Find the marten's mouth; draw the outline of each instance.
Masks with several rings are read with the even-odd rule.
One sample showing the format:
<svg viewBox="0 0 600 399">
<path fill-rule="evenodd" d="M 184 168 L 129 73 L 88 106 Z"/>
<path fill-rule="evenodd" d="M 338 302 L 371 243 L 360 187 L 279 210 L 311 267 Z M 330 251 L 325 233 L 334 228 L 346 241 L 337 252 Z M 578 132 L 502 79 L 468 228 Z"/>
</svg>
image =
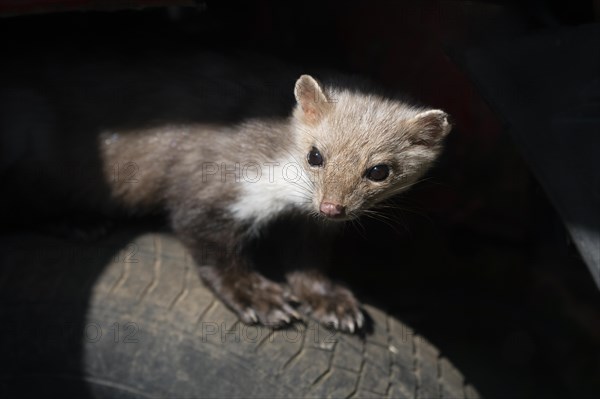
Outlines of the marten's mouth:
<svg viewBox="0 0 600 399">
<path fill-rule="evenodd" d="M 324 214 L 325 213 L 320 212 L 319 215 L 323 220 L 334 222 L 344 222 L 356 219 L 358 216 L 357 214 L 353 212 L 349 213 L 345 213 L 341 215 L 336 215 L 332 216 Z"/>
<path fill-rule="evenodd" d="M 326 220 L 328 221 L 339 222 L 347 221 L 352 219 L 346 216 L 328 216 L 321 214 L 321 217 Z"/>
</svg>

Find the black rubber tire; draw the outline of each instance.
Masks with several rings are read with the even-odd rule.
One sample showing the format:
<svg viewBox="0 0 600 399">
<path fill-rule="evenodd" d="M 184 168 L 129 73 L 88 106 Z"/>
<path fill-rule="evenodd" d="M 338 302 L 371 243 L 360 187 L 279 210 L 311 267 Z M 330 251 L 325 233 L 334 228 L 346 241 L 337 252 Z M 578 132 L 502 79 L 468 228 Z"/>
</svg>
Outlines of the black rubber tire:
<svg viewBox="0 0 600 399">
<path fill-rule="evenodd" d="M 133 398 L 158 397 L 305 397 L 478 398 L 477 390 L 465 384 L 462 374 L 428 342 L 399 321 L 370 305 L 365 308 L 373 322 L 372 332 L 363 338 L 332 332 L 312 322 L 282 331 L 244 325 L 202 285 L 185 250 L 176 239 L 167 234 L 119 231 L 93 244 L 29 234 L 5 236 L 1 239 L 0 300 L 1 342 L 0 397 L 39 396 Z"/>
</svg>

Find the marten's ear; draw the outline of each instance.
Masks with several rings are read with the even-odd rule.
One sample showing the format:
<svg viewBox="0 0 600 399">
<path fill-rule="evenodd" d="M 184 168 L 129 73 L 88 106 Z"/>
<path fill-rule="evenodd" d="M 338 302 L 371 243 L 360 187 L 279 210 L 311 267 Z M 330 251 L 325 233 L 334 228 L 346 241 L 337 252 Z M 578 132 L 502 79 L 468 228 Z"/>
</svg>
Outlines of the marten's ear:
<svg viewBox="0 0 600 399">
<path fill-rule="evenodd" d="M 440 110 L 429 110 L 419 113 L 408 121 L 411 142 L 416 145 L 433 146 L 439 144 L 444 137 L 449 133 L 452 127 L 447 114 Z"/>
<path fill-rule="evenodd" d="M 331 106 L 330 102 L 324 91 L 318 81 L 308 75 L 302 75 L 296 82 L 294 90 L 294 94 L 298 105 L 294 113 L 296 117 L 310 124 L 316 124 Z"/>
</svg>

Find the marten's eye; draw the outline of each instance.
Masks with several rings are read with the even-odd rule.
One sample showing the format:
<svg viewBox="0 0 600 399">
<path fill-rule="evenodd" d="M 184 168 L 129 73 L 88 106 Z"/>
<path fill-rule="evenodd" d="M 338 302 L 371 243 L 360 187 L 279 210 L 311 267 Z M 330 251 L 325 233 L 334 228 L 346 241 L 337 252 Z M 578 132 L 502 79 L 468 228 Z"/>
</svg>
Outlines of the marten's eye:
<svg viewBox="0 0 600 399">
<path fill-rule="evenodd" d="M 308 153 L 307 158 L 309 165 L 316 167 L 319 167 L 323 165 L 323 158 L 321 154 L 317 148 L 313 147 L 312 147 L 311 151 Z"/>
<path fill-rule="evenodd" d="M 386 165 L 376 165 L 367 170 L 365 175 L 369 180 L 376 181 L 382 181 L 386 179 L 389 175 L 389 167 Z"/>
</svg>

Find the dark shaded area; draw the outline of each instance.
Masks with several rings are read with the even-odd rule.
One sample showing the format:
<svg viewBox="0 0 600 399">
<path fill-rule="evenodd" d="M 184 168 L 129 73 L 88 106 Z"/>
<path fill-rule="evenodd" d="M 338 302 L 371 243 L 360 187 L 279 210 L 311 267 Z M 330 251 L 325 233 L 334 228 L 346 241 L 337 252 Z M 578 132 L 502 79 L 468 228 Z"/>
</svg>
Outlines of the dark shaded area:
<svg viewBox="0 0 600 399">
<path fill-rule="evenodd" d="M 95 282 L 109 262 L 120 262 L 129 254 L 124 246 L 137 234 L 148 229 L 149 225 L 140 225 L 133 229 L 122 229 L 101 239 L 86 242 L 72 238 L 71 245 L 65 245 L 65 238 L 44 236 L 16 230 L 0 235 L 0 316 L 3 326 L 0 332 L 0 350 L 2 357 L 0 364 L 0 394 L 4 397 L 38 397 L 42 396 L 73 398 L 84 398 L 93 397 L 90 392 L 90 381 L 85 381 L 83 342 L 94 342 L 102 333 L 99 325 L 87 319 L 87 312 Z M 103 392 L 106 397 L 133 397 L 118 389 L 112 391 L 110 387 L 98 386 L 93 391 Z"/>
<path fill-rule="evenodd" d="M 479 83 L 484 94 L 503 117 L 510 125 L 509 129 L 526 160 L 563 218 L 575 243 L 600 289 L 600 207 L 600 175 L 597 158 L 600 143 L 600 53 L 593 50 L 600 44 L 600 24 L 571 28 L 563 28 L 551 33 L 537 34 L 513 43 L 495 46 L 491 49 L 475 50 L 468 54 L 466 63 L 471 74 Z M 543 75 L 537 72 L 544 69 Z"/>
<path fill-rule="evenodd" d="M 43 15 L 0 19 L 3 53 L 28 57 L 42 53 L 50 54 L 33 62 L 52 62 L 50 48 L 77 57 L 80 53 L 95 54 L 89 62 L 122 52 L 132 59 L 162 52 L 186 54 L 194 49 L 222 51 L 254 51 L 269 54 L 306 69 L 327 67 L 365 75 L 390 88 L 400 90 L 427 104 L 443 108 L 453 116 L 456 125 L 443 158 L 428 180 L 394 202 L 381 221 L 364 220 L 361 227 L 348 226 L 336 247 L 337 273 L 363 297 L 389 310 L 439 347 L 486 397 L 594 397 L 600 390 L 600 300 L 598 290 L 555 210 L 509 135 L 505 118 L 501 121 L 480 94 L 463 62 L 467 49 L 487 47 L 494 54 L 497 42 L 510 51 L 512 42 L 536 33 L 594 22 L 593 3 L 548 1 L 512 2 L 304 2 L 302 7 L 282 2 L 248 2 L 241 5 L 222 1 L 205 3 L 197 8 Z M 33 367 L 37 370 L 60 365 L 62 350 L 76 355 L 79 347 L 75 341 L 66 348 L 58 348 Z M 7 364 L 28 369 L 15 348 L 27 348 L 5 342 Z M 26 321 L 28 331 L 55 315 L 44 309 Z M 532 65 L 518 57 L 512 72 L 517 75 Z M 529 72 L 542 78 L 551 76 L 542 63 Z M 547 100 L 564 94 L 550 86 L 545 93 Z M 34 359 L 36 347 L 46 342 L 38 341 L 24 359 Z M 589 219 L 585 225 L 598 230 L 598 220 Z M 74 392 L 85 397 L 85 386 L 76 386 Z M 577 49 L 576 41 L 571 49 L 574 55 L 591 49 Z M 525 87 L 523 93 L 537 93 L 537 88 Z M 478 87 L 489 81 L 479 75 Z M 522 107 L 540 107 L 533 100 Z M 502 92 L 506 88 L 497 84 L 491 88 Z M 598 149 L 588 146 L 592 158 Z M 69 369 L 77 373 L 77 363 Z"/>
</svg>

